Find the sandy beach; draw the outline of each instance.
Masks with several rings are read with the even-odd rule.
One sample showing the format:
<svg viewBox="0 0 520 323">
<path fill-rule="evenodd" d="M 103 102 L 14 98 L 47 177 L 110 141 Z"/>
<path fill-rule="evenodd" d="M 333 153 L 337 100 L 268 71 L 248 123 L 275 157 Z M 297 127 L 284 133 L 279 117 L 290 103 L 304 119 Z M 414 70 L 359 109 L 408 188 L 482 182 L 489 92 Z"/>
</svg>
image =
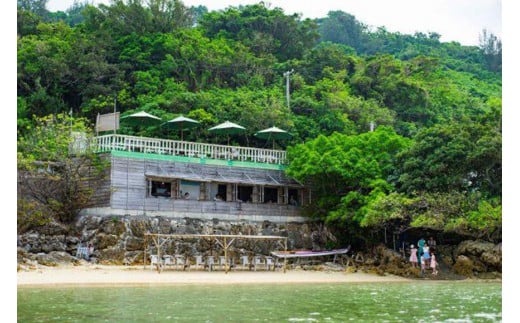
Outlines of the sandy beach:
<svg viewBox="0 0 520 323">
<path fill-rule="evenodd" d="M 274 283 L 336 283 L 377 282 L 406 282 L 412 280 L 392 275 L 382 276 L 365 273 L 351 273 L 332 271 L 306 271 L 299 269 L 288 270 L 284 273 L 283 271 L 249 271 L 237 270 L 226 273 L 222 271 L 214 271 L 210 272 L 201 270 L 179 271 L 168 269 L 164 270 L 160 273 L 147 267 L 139 266 L 80 265 L 76 266 L 41 267 L 33 270 L 22 270 L 17 273 L 17 287 L 69 285 L 79 286 L 84 285 L 130 285 L 153 284 L 251 284 Z"/>
</svg>

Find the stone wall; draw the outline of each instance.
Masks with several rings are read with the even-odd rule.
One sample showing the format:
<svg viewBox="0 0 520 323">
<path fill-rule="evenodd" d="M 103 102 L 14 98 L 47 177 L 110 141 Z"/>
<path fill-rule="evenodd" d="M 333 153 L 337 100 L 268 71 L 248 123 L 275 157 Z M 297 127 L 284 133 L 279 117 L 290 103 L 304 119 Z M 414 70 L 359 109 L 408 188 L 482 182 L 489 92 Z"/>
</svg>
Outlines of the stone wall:
<svg viewBox="0 0 520 323">
<path fill-rule="evenodd" d="M 67 254 L 71 256 L 73 261 L 79 244 L 86 246 L 91 243 L 94 248 L 92 260 L 102 264 L 126 264 L 133 265 L 144 264 L 145 233 L 178 234 L 202 234 L 269 235 L 288 237 L 288 249 L 323 249 L 328 241 L 324 239 L 315 240 L 316 236 L 330 236 L 330 233 L 323 234 L 324 227 L 311 222 L 303 223 L 275 223 L 267 221 L 260 222 L 242 221 L 225 221 L 217 219 L 208 220 L 204 219 L 139 216 L 98 216 L 86 215 L 79 218 L 73 231 L 57 224 L 51 225 L 37 232 L 29 232 L 18 236 L 18 262 L 23 264 L 26 260 L 53 263 L 52 255 L 59 255 L 57 262 Z M 204 255 L 208 254 L 219 255 L 223 252 L 220 247 L 205 239 L 192 239 L 165 245 L 161 253 L 180 254 L 191 256 L 198 254 Z M 241 254 L 259 254 L 268 255 L 270 251 L 284 249 L 272 241 L 248 241 L 240 239 L 234 242 L 229 251 L 237 257 Z M 155 251 L 151 242 L 147 245 L 147 254 Z"/>
</svg>

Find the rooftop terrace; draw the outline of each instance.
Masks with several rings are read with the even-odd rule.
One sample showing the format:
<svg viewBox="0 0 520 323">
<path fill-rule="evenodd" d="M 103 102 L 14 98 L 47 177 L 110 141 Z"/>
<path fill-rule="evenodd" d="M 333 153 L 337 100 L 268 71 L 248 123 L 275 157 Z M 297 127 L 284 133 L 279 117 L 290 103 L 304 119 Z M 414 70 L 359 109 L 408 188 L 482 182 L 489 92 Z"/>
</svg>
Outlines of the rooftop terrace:
<svg viewBox="0 0 520 323">
<path fill-rule="evenodd" d="M 197 158 L 197 160 L 204 160 L 208 159 L 226 161 L 230 162 L 234 161 L 248 163 L 257 163 L 283 166 L 287 164 L 286 155 L 286 151 L 280 150 L 235 146 L 222 145 L 194 142 L 133 136 L 113 134 L 99 136 L 92 138 L 92 143 L 96 152 L 122 151 L 149 154 L 168 156 L 175 156 L 187 158 Z"/>
</svg>

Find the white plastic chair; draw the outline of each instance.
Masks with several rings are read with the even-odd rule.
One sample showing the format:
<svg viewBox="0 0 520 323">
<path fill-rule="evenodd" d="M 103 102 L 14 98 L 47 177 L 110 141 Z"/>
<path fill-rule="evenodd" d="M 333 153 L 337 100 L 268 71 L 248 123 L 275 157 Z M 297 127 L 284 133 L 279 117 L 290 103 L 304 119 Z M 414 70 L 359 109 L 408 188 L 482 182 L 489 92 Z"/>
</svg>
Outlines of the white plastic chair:
<svg viewBox="0 0 520 323">
<path fill-rule="evenodd" d="M 255 256 L 254 259 L 254 269 L 256 272 L 257 268 L 258 267 L 259 267 L 265 264 L 264 263 L 262 260 L 262 256 Z"/>
<path fill-rule="evenodd" d="M 175 264 L 174 259 L 171 255 L 164 255 L 163 258 L 163 264 L 166 266 L 170 266 L 170 267 L 174 265 Z"/>
<path fill-rule="evenodd" d="M 266 264 L 265 262 L 265 264 L 267 268 L 268 272 L 272 266 L 273 270 L 274 270 L 274 266 L 273 259 L 271 256 L 266 256 L 265 259 Z"/>
<path fill-rule="evenodd" d="M 215 256 L 207 256 L 206 263 L 207 266 L 209 271 L 212 271 L 215 264 L 214 257 Z"/>
<path fill-rule="evenodd" d="M 220 268 L 225 270 L 225 266 L 226 264 L 225 260 L 225 256 L 219 256 L 219 266 L 222 267 Z M 229 263 L 226 265 L 230 265 Z"/>
<path fill-rule="evenodd" d="M 242 264 L 242 268 L 245 269 L 246 269 L 246 265 L 248 267 L 250 267 L 250 264 L 249 259 L 247 255 L 243 255 L 239 258 L 241 258 Z"/>
<path fill-rule="evenodd" d="M 88 247 L 83 247 L 80 245 L 77 249 L 76 257 L 78 258 L 82 258 L 88 260 L 89 258 L 89 252 Z"/>
<path fill-rule="evenodd" d="M 183 270 L 187 267 L 189 267 L 189 265 L 187 265 L 185 259 L 183 255 L 175 255 L 176 265 L 178 268 L 179 269 L 183 269 Z"/>
<path fill-rule="evenodd" d="M 205 264 L 204 265 L 203 257 L 200 255 L 196 255 L 195 258 L 195 265 L 198 269 L 199 267 L 203 269 Z"/>
<path fill-rule="evenodd" d="M 161 262 L 158 256 L 159 255 L 150 255 L 150 270 L 153 270 L 153 266 L 161 266 Z"/>
</svg>

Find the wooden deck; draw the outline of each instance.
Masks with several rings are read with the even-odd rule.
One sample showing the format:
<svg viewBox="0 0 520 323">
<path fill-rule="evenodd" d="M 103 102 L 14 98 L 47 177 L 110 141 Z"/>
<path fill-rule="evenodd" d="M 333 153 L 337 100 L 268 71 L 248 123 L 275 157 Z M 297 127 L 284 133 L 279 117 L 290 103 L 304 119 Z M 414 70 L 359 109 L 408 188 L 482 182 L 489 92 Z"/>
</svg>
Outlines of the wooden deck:
<svg viewBox="0 0 520 323">
<path fill-rule="evenodd" d="M 259 163 L 286 165 L 286 157 L 286 152 L 281 150 L 265 149 L 249 147 L 232 146 L 173 140 L 112 134 L 92 138 L 91 145 L 96 152 L 123 151 L 155 154 L 162 155 L 178 156 L 213 159 L 220 160 L 230 160 Z"/>
</svg>

